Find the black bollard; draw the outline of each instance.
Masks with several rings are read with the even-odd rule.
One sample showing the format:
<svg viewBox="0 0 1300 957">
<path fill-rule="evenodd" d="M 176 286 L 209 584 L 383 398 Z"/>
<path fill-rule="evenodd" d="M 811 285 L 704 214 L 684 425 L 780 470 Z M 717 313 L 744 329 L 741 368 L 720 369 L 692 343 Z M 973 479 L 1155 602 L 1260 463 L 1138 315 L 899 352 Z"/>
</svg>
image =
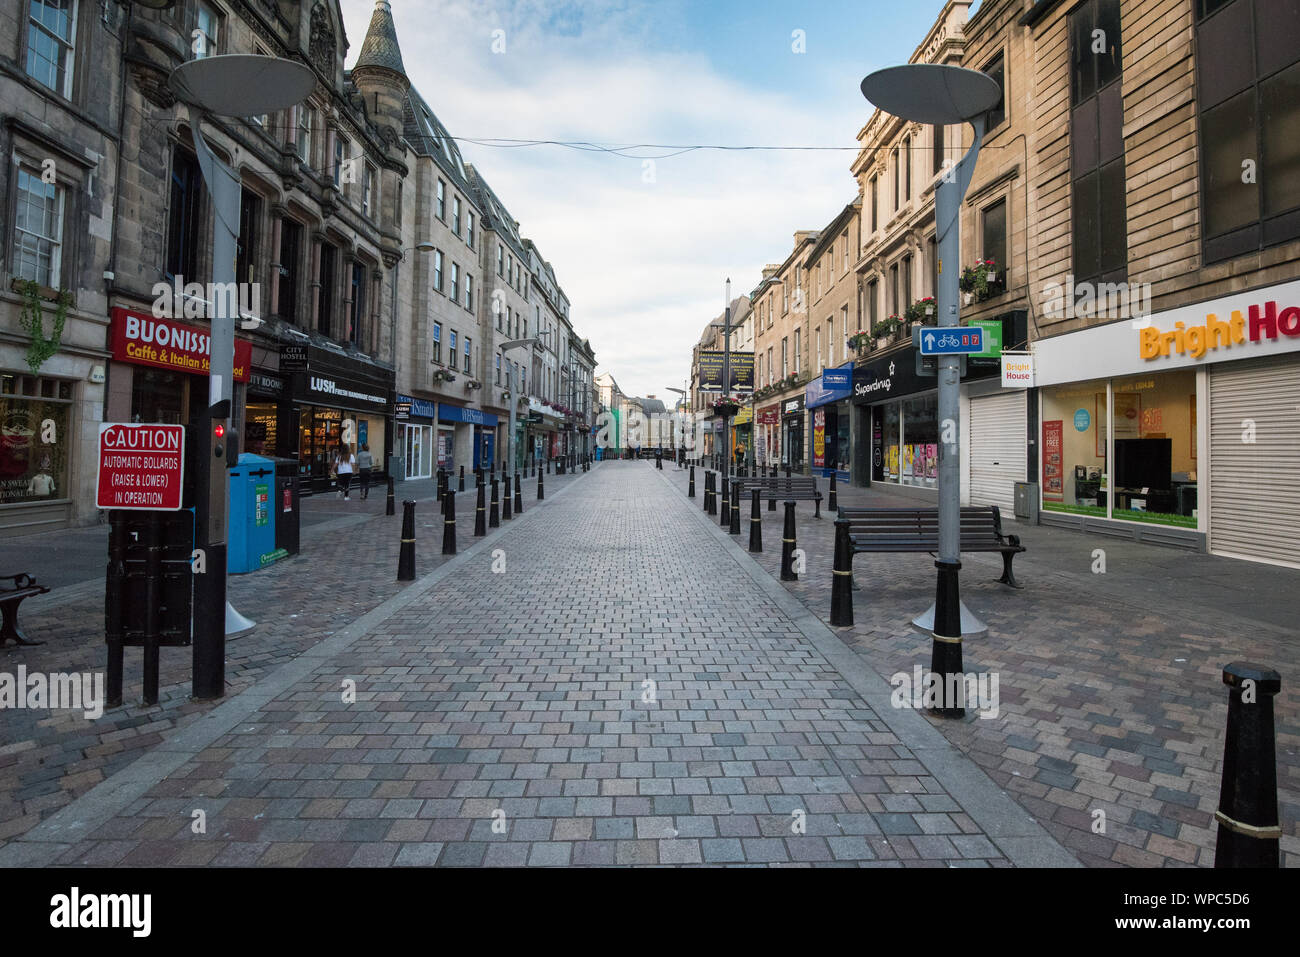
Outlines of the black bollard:
<svg viewBox="0 0 1300 957">
<path fill-rule="evenodd" d="M 1218 822 L 1214 868 L 1278 868 L 1280 864 L 1280 839 L 1282 835 L 1278 812 L 1273 697 L 1280 692 L 1281 681 L 1279 673 L 1263 665 L 1245 662 L 1232 662 L 1223 669 L 1222 679 L 1230 688 L 1219 805 L 1215 817 Z"/>
<path fill-rule="evenodd" d="M 514 514 L 521 515 L 523 511 L 522 490 L 522 482 L 516 473 L 514 488 Z M 541 477 L 539 473 L 539 482 L 541 481 Z"/>
<path fill-rule="evenodd" d="M 444 507 L 444 532 L 442 550 L 442 555 L 455 555 L 457 550 L 456 533 L 455 490 L 448 489 L 445 496 Z"/>
<path fill-rule="evenodd" d="M 537 500 L 540 501 L 544 500 L 544 488 L 543 477 L 540 473 L 537 478 Z"/>
<path fill-rule="evenodd" d="M 791 475 L 791 467 L 788 462 L 785 466 L 785 477 L 790 479 Z"/>
<path fill-rule="evenodd" d="M 391 476 L 387 476 L 387 487 L 386 506 L 385 515 L 395 515 L 395 509 L 394 478 Z"/>
<path fill-rule="evenodd" d="M 405 500 L 403 504 L 404 507 L 397 581 L 412 581 L 415 577 L 415 501 Z"/>
<path fill-rule="evenodd" d="M 500 526 L 499 500 L 499 482 L 494 476 L 491 481 L 490 507 L 489 514 L 489 527 L 496 528 Z"/>
<path fill-rule="evenodd" d="M 696 497 L 695 480 L 695 466 L 691 465 L 689 469 L 689 474 L 688 497 L 692 498 Z"/>
<path fill-rule="evenodd" d="M 965 688 L 960 615 L 959 580 L 960 561 L 935 560 L 935 565 L 939 570 L 937 581 L 931 668 L 933 679 L 939 682 L 939 706 L 928 709 L 934 714 L 948 718 L 961 718 L 965 716 L 964 699 Z"/>
<path fill-rule="evenodd" d="M 459 466 L 458 487 L 459 492 L 465 492 L 465 474 L 464 465 Z"/>
<path fill-rule="evenodd" d="M 798 577 L 793 567 L 793 558 L 796 547 L 795 510 L 795 503 L 791 501 L 785 502 L 784 522 L 782 542 L 782 555 L 780 577 L 781 581 L 797 581 Z"/>
<path fill-rule="evenodd" d="M 850 522 L 846 519 L 836 519 L 830 623 L 834 626 L 850 626 L 854 624 L 851 588 L 852 584 L 852 545 L 850 537 Z"/>
<path fill-rule="evenodd" d="M 501 508 L 501 516 L 503 520 L 512 520 L 511 478 L 507 475 L 504 480 Z"/>
<path fill-rule="evenodd" d="M 721 503 L 720 516 L 720 526 L 725 529 L 730 528 L 730 496 L 728 484 L 729 480 L 725 473 L 720 473 L 719 478 L 720 487 L 719 492 Z"/>
<path fill-rule="evenodd" d="M 476 487 L 484 486 L 484 474 L 482 468 L 475 468 L 475 481 Z"/>
<path fill-rule="evenodd" d="M 440 503 L 442 502 L 446 488 L 446 473 L 442 468 L 438 468 L 436 475 L 436 500 Z"/>
<path fill-rule="evenodd" d="M 829 487 L 828 508 L 832 511 L 836 511 L 838 507 L 837 504 L 837 485 L 836 472 L 832 470 L 829 479 Z"/>
<path fill-rule="evenodd" d="M 711 510 L 713 505 L 712 495 L 713 489 L 713 473 L 706 469 L 704 476 L 703 510 L 706 515 L 713 515 Z"/>
<path fill-rule="evenodd" d="M 738 480 L 733 480 L 730 485 L 729 534 L 738 536 L 741 530 L 740 523 L 740 514 L 739 493 L 741 482 Z"/>
<path fill-rule="evenodd" d="M 475 523 L 474 533 L 475 537 L 480 537 L 486 535 L 486 517 L 485 488 L 480 482 L 477 486 L 477 493 Z"/>
<path fill-rule="evenodd" d="M 762 532 L 760 500 L 760 490 L 756 488 L 751 488 L 751 508 L 749 542 L 748 551 L 753 552 L 762 552 Z"/>
</svg>

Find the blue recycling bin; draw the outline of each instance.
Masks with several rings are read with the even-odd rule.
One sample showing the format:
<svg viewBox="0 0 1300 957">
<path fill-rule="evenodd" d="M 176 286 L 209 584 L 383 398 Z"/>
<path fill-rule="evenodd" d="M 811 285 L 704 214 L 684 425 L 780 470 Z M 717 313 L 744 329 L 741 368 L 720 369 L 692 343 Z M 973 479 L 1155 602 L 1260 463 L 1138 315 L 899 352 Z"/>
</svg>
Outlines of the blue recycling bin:
<svg viewBox="0 0 1300 957">
<path fill-rule="evenodd" d="M 256 571 L 283 556 L 275 549 L 275 512 L 273 498 L 276 486 L 275 460 L 250 453 L 240 453 L 237 465 L 229 470 L 228 573 L 235 574 Z"/>
</svg>

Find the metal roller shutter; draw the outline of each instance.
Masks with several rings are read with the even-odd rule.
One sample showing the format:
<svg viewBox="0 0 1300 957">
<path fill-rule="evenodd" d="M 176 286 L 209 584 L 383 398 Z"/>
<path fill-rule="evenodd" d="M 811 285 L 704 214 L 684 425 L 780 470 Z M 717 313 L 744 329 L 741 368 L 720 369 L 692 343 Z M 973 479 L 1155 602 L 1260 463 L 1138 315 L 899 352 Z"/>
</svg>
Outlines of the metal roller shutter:
<svg viewBox="0 0 1300 957">
<path fill-rule="evenodd" d="M 1026 480 L 1026 393 L 1022 390 L 972 399 L 970 405 L 971 431 L 969 500 L 972 505 L 997 505 L 1007 519 L 1014 516 L 1014 482 Z"/>
<path fill-rule="evenodd" d="M 1241 361 L 1212 367 L 1210 375 L 1209 429 L 1210 447 L 1210 497 L 1209 550 L 1216 554 L 1300 567 L 1300 437 L 1300 362 L 1294 357 L 1255 361 Z M 1254 443 L 1244 440 L 1249 428 L 1248 419 L 1254 423 Z"/>
</svg>

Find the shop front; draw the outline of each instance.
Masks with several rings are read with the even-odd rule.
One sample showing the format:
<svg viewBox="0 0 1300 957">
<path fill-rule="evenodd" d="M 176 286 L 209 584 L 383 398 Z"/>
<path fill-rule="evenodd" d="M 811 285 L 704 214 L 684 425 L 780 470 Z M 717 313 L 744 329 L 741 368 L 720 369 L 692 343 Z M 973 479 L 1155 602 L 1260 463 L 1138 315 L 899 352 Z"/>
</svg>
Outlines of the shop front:
<svg viewBox="0 0 1300 957">
<path fill-rule="evenodd" d="M 870 482 L 923 489 L 936 489 L 938 482 L 938 447 L 937 396 L 936 379 L 917 375 L 913 353 L 905 352 L 885 356 L 853 368 L 853 401 L 861 408 L 860 415 L 868 437 Z"/>
<path fill-rule="evenodd" d="M 287 435 L 280 425 L 285 409 L 285 381 L 280 377 L 255 370 L 250 375 L 246 388 L 240 446 L 241 451 L 272 458 L 281 456 L 291 457 L 296 453 L 292 441 L 294 434 L 290 430 Z"/>
<path fill-rule="evenodd" d="M 753 460 L 753 405 L 746 405 L 741 407 L 731 421 L 732 425 L 732 444 L 733 454 L 738 462 L 747 462 Z"/>
<path fill-rule="evenodd" d="M 780 461 L 780 403 L 758 408 L 756 415 L 756 460 L 760 466 L 769 466 Z"/>
<path fill-rule="evenodd" d="M 802 473 L 805 466 L 805 396 L 800 395 L 781 402 L 781 430 L 780 463 L 784 466 L 789 466 L 793 473 Z"/>
<path fill-rule="evenodd" d="M 468 471 L 491 467 L 495 462 L 495 435 L 498 419 L 496 415 L 476 409 L 441 403 L 438 410 L 440 439 L 439 454 L 439 466 L 455 472 L 462 464 Z"/>
<path fill-rule="evenodd" d="M 378 469 L 382 469 L 387 447 L 387 423 L 393 391 L 393 375 L 391 371 L 361 360 L 309 345 L 305 370 L 292 372 L 287 379 L 296 418 L 298 469 L 303 493 L 322 492 L 330 487 L 330 463 L 344 445 L 353 455 L 366 444 Z"/>
<path fill-rule="evenodd" d="M 1138 322 L 1125 320 L 1039 341 L 1034 346 L 1041 428 L 1041 521 L 1045 524 L 1104 529 L 1141 539 L 1300 568 L 1300 485 L 1293 481 L 1300 459 L 1300 281 L 1158 313 Z"/>
<path fill-rule="evenodd" d="M 397 447 L 394 454 L 401 459 L 400 474 L 407 480 L 429 479 L 434 474 L 434 427 L 438 413 L 437 402 L 398 394 L 396 398 L 397 410 L 395 415 L 397 434 Z"/>
<path fill-rule="evenodd" d="M 850 481 L 852 455 L 851 440 L 851 403 L 853 363 L 849 362 L 837 368 L 825 370 L 822 375 L 810 382 L 805 393 L 806 405 L 809 410 L 812 434 L 810 461 L 813 475 L 825 477 L 835 474 L 838 481 Z"/>
</svg>

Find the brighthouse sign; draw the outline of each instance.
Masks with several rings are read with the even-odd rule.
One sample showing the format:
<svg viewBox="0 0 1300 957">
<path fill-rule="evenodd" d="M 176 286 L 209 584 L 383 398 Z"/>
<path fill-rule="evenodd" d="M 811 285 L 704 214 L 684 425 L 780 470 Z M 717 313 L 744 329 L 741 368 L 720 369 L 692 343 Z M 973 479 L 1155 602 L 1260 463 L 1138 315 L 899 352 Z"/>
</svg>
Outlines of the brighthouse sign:
<svg viewBox="0 0 1300 957">
<path fill-rule="evenodd" d="M 1198 359 L 1211 350 L 1225 349 L 1287 337 L 1296 337 L 1300 342 L 1300 306 L 1279 307 L 1276 301 L 1271 300 L 1261 304 L 1250 304 L 1245 317 L 1240 310 L 1232 310 L 1229 319 L 1221 321 L 1215 313 L 1206 313 L 1204 324 L 1188 326 L 1184 321 L 1175 322 L 1172 330 L 1164 331 L 1154 325 L 1140 329 L 1139 354 L 1144 361 L 1167 357 L 1174 353 Z"/>
<path fill-rule="evenodd" d="M 97 507 L 105 509 L 179 510 L 182 506 L 182 485 L 184 452 L 184 427 L 180 425 L 104 423 L 100 425 L 97 485 Z"/>
</svg>

